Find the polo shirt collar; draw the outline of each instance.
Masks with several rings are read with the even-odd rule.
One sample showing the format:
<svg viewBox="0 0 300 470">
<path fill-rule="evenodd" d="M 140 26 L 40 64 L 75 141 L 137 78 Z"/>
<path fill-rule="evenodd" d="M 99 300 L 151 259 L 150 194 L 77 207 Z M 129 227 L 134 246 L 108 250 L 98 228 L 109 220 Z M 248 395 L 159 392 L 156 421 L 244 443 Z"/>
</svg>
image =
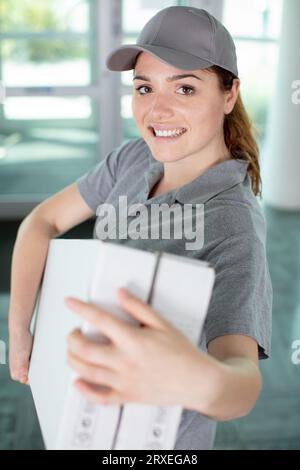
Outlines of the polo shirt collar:
<svg viewBox="0 0 300 470">
<path fill-rule="evenodd" d="M 241 158 L 233 158 L 219 163 L 208 169 L 202 174 L 180 188 L 172 191 L 168 192 L 168 199 L 182 203 L 203 203 L 224 191 L 244 181 L 247 175 L 247 170 L 249 162 Z M 154 185 L 164 174 L 164 167 L 163 163 L 155 160 L 151 153 L 151 160 L 148 171 L 145 175 L 146 186 L 145 191 L 148 195 L 150 190 Z"/>
</svg>

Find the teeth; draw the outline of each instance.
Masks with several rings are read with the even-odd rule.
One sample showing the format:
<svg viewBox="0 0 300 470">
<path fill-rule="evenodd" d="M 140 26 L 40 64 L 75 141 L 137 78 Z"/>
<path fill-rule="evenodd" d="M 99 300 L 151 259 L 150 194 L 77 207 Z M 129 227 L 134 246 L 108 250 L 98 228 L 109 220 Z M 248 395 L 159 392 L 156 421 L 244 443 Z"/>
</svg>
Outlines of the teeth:
<svg viewBox="0 0 300 470">
<path fill-rule="evenodd" d="M 164 131 L 154 129 L 155 135 L 161 137 L 175 137 L 184 133 L 185 131 L 185 129 L 180 129 L 169 131 L 164 130 Z"/>
</svg>

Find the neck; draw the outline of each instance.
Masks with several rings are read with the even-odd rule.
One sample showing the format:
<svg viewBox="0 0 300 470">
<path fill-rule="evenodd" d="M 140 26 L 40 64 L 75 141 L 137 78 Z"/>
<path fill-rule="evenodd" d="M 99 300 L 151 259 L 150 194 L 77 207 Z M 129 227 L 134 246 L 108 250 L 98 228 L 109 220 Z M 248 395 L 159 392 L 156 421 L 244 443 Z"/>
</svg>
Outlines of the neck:
<svg viewBox="0 0 300 470">
<path fill-rule="evenodd" d="M 175 162 L 164 162 L 164 174 L 160 182 L 160 187 L 165 191 L 169 191 L 181 187 L 190 182 L 215 165 L 231 158 L 230 153 L 224 142 L 224 146 L 216 152 L 217 151 L 212 152 L 211 149 L 205 149 L 199 154 L 191 155 Z"/>
</svg>

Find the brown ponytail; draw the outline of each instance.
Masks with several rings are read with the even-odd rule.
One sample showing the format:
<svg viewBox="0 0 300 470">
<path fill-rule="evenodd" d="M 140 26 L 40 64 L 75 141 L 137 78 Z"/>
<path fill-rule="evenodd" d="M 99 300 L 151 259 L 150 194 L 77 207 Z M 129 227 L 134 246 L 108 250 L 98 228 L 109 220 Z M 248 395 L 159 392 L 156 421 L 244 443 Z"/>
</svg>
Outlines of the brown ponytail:
<svg viewBox="0 0 300 470">
<path fill-rule="evenodd" d="M 241 96 L 239 92 L 234 108 L 230 114 L 225 115 L 224 120 L 224 127 L 223 125 L 225 143 L 233 158 L 243 158 L 249 162 L 248 170 L 251 180 L 252 191 L 261 198 L 261 182 L 259 158 L 259 149 L 255 135 L 259 133 L 254 126 L 244 106 Z M 221 91 L 229 91 L 232 87 L 234 78 L 239 78 L 230 72 L 218 66 L 215 65 L 205 70 L 211 70 L 216 73 L 219 79 L 219 83 Z"/>
</svg>

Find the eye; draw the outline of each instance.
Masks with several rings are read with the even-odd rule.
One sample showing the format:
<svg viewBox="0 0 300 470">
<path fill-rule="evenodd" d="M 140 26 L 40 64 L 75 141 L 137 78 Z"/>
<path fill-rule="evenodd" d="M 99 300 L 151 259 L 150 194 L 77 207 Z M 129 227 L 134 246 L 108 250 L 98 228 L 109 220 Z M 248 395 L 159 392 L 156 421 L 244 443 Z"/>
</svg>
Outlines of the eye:
<svg viewBox="0 0 300 470">
<path fill-rule="evenodd" d="M 139 91 L 143 88 L 148 88 L 149 90 L 149 87 L 144 85 L 142 86 L 140 86 L 134 89 L 138 91 L 140 95 L 143 95 L 147 93 L 142 93 Z"/>
<path fill-rule="evenodd" d="M 178 93 L 181 94 L 189 96 L 194 94 L 195 92 L 195 88 L 192 86 L 184 85 L 179 88 L 180 89 L 188 90 L 188 93 Z M 147 86 L 143 85 L 138 87 L 134 89 L 139 92 L 140 95 L 144 95 L 149 93 L 147 92 L 145 93 L 144 91 L 142 94 L 141 89 L 145 88 L 149 90 L 150 89 L 151 91 L 151 88 Z"/>
<path fill-rule="evenodd" d="M 189 93 L 184 93 L 182 94 L 190 95 L 194 94 L 195 90 L 195 88 L 191 86 L 186 86 L 184 85 L 179 88 L 181 89 L 189 90 Z"/>
</svg>

